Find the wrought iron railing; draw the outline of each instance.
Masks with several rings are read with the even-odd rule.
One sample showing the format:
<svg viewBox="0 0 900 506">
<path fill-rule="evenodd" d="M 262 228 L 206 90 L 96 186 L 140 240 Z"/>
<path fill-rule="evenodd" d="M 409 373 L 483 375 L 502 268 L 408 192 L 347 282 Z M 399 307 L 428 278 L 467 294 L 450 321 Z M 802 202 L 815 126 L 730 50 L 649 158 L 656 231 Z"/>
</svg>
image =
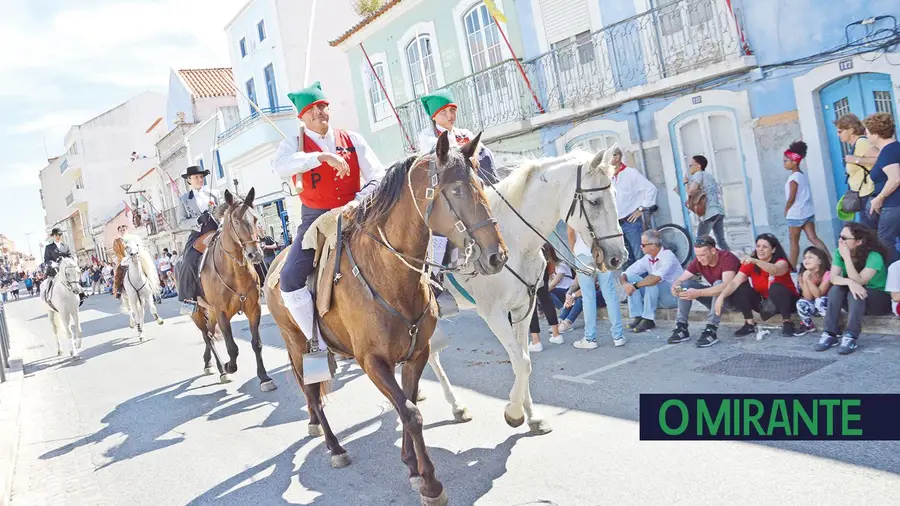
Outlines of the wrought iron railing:
<svg viewBox="0 0 900 506">
<path fill-rule="evenodd" d="M 236 135 L 242 131 L 248 128 L 253 124 L 261 120 L 259 114 L 254 110 L 250 116 L 244 118 L 221 133 L 218 137 L 219 143 Z M 276 107 L 272 107 L 260 108 L 260 111 L 264 114 L 268 115 L 273 114 L 279 114 L 293 111 L 293 106 L 278 106 Z"/>
<path fill-rule="evenodd" d="M 522 65 L 545 112 L 551 112 L 610 96 L 618 92 L 712 65 L 744 54 L 733 16 L 724 0 L 683 0 L 658 7 L 577 38 L 574 42 L 554 49 L 531 60 L 523 61 Z M 537 115 L 541 112 L 520 75 L 515 60 L 507 60 L 495 66 L 447 85 L 459 104 L 457 124 L 476 131 Z M 400 118 L 413 143 L 417 143 L 418 132 L 432 126 L 417 98 L 397 108 Z"/>
<path fill-rule="evenodd" d="M 176 207 L 170 208 L 155 212 L 155 221 L 151 221 L 150 228 L 151 228 L 150 235 L 154 235 L 166 231 L 177 230 L 178 226 Z"/>
</svg>

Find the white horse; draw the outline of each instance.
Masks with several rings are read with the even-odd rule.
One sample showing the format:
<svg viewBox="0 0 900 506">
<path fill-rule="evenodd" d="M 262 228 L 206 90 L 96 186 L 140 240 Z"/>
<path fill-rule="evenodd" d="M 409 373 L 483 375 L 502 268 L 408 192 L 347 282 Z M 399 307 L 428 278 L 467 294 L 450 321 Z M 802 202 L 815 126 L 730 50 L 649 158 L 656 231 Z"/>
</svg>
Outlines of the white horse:
<svg viewBox="0 0 900 506">
<path fill-rule="evenodd" d="M 593 156 L 580 152 L 560 157 L 526 162 L 498 184 L 497 188 L 525 219 L 545 238 L 549 238 L 560 220 L 564 220 L 591 244 L 594 262 L 600 269 L 621 267 L 628 257 L 618 220 L 614 192 L 609 175 L 614 147 Z M 504 414 L 506 422 L 513 427 L 518 427 L 527 419 L 531 432 L 538 434 L 550 433 L 551 427 L 533 409 L 529 381 L 531 370 L 530 354 L 527 349 L 530 319 L 535 303 L 534 293 L 509 270 L 511 269 L 533 288 L 542 285 L 546 261 L 541 251 L 544 240 L 519 218 L 492 188 L 484 189 L 510 253 L 505 269 L 496 275 L 469 277 L 456 274 L 455 279 L 476 302 L 474 306 L 445 278 L 444 285 L 454 296 L 460 308 L 475 308 L 501 342 L 508 353 L 516 378 Z M 466 407 L 458 401 L 439 360 L 439 351 L 447 345 L 446 334 L 439 329 L 445 322 L 441 320 L 432 340 L 433 346 L 429 363 L 439 380 L 457 421 L 467 421 L 472 419 Z M 593 266 L 575 266 L 584 271 Z"/>
<path fill-rule="evenodd" d="M 79 293 L 83 290 L 80 285 L 81 271 L 78 266 L 76 260 L 70 257 L 63 257 L 59 262 L 57 273 L 54 277 L 52 282 L 48 279 L 41 284 L 40 291 L 41 299 L 48 308 L 48 316 L 57 339 L 58 348 L 57 354 L 62 355 L 61 335 L 69 344 L 70 356 L 78 358 L 78 350 L 82 345 L 82 337 L 78 311 L 80 302 Z M 71 328 L 74 323 L 74 335 Z"/>
<path fill-rule="evenodd" d="M 125 242 L 126 256 L 122 264 L 128 267 L 123 284 L 124 292 L 123 308 L 127 307 L 130 316 L 129 327 L 137 327 L 139 340 L 144 340 L 143 327 L 145 315 L 145 307 L 148 307 L 157 324 L 162 325 L 165 321 L 159 316 L 154 299 L 160 292 L 160 283 L 157 271 L 154 263 L 148 252 L 142 248 L 138 237 L 126 237 Z"/>
</svg>

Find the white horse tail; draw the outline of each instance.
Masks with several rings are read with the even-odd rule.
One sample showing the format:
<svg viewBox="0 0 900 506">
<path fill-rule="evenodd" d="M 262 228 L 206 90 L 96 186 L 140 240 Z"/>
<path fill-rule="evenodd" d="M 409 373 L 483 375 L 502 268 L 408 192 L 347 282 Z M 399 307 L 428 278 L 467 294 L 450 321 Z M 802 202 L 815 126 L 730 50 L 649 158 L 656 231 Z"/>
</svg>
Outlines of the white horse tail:
<svg viewBox="0 0 900 506">
<path fill-rule="evenodd" d="M 140 266 L 145 276 L 154 296 L 159 295 L 161 290 L 159 276 L 155 264 L 148 251 L 142 249 L 139 254 Z"/>
</svg>

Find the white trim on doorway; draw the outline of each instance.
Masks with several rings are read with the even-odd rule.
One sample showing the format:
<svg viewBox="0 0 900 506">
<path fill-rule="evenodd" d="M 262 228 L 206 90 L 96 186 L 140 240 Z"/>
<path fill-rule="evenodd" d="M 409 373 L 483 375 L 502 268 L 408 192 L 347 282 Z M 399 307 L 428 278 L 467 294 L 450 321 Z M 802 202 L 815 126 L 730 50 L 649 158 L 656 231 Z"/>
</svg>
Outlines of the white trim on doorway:
<svg viewBox="0 0 900 506">
<path fill-rule="evenodd" d="M 612 132 L 617 136 L 620 148 L 623 152 L 637 149 L 636 144 L 632 141 L 627 121 L 619 121 L 607 119 L 596 119 L 579 123 L 555 141 L 557 150 L 557 153 L 565 153 L 567 144 L 571 141 L 579 137 L 596 132 L 599 134 L 604 133 Z"/>
<path fill-rule="evenodd" d="M 891 65 L 882 54 L 868 53 L 822 65 L 811 70 L 807 74 L 793 78 L 795 95 L 802 137 L 808 147 L 806 165 L 813 195 L 828 195 L 827 199 L 814 199 L 816 221 L 836 219 L 835 207 L 838 197 L 835 192 L 832 170 L 832 162 L 825 130 L 825 117 L 822 112 L 819 92 L 830 83 L 840 78 L 855 74 L 870 73 L 878 73 L 890 75 L 894 89 L 894 111 L 900 110 L 900 66 Z M 847 67 L 846 60 L 851 62 L 852 68 L 842 71 L 841 66 Z"/>
</svg>

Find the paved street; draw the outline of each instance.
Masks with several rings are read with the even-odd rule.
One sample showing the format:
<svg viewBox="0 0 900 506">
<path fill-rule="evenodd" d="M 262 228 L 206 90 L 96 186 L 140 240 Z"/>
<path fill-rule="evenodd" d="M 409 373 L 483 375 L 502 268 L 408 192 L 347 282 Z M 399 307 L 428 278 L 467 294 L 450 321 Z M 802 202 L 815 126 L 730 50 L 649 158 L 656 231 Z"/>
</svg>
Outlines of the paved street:
<svg viewBox="0 0 900 506">
<path fill-rule="evenodd" d="M 670 325 L 631 340 L 625 348 L 613 348 L 609 339 L 595 351 L 576 350 L 570 345 L 581 329 L 568 333 L 565 347 L 545 343 L 545 351 L 534 355 L 533 398 L 555 430 L 546 436 L 531 436 L 525 427 L 511 429 L 502 417 L 513 375 L 501 347 L 477 316 L 468 312 L 458 318 L 452 330 L 453 345 L 441 355 L 444 366 L 475 418 L 469 424 L 456 424 L 430 369 L 423 378 L 425 435 L 437 471 L 454 505 L 747 504 L 900 504 L 900 442 L 806 442 L 776 443 L 696 442 L 641 442 L 638 438 L 638 394 L 656 392 L 838 392 L 883 393 L 900 391 L 900 337 L 864 335 L 859 352 L 847 357 L 810 351 L 815 338 L 727 338 L 711 349 L 698 349 L 688 344 L 665 346 Z M 148 340 L 140 344 L 110 295 L 91 297 L 82 309 L 85 338 L 81 362 L 58 357 L 43 307 L 34 299 L 8 304 L 14 351 L 24 355 L 25 369 L 18 455 L 11 499 L 14 506 L 65 504 L 149 505 L 226 504 L 417 505 L 420 497 L 407 484 L 406 469 L 399 458 L 398 417 L 357 366 L 344 361 L 327 409 L 330 421 L 353 460 L 350 468 L 331 469 L 322 438 L 308 438 L 303 398 L 287 367 L 285 347 L 269 315 L 262 327 L 266 364 L 279 389 L 268 394 L 259 391 L 246 321 L 232 322 L 241 348 L 240 369 L 229 385 L 219 385 L 217 376 L 202 376 L 201 337 L 170 298 L 161 307 L 165 326 L 147 325 Z M 746 352 L 776 357 L 778 367 L 757 366 L 746 371 L 776 380 L 735 376 L 736 367 L 701 369 Z"/>
</svg>

